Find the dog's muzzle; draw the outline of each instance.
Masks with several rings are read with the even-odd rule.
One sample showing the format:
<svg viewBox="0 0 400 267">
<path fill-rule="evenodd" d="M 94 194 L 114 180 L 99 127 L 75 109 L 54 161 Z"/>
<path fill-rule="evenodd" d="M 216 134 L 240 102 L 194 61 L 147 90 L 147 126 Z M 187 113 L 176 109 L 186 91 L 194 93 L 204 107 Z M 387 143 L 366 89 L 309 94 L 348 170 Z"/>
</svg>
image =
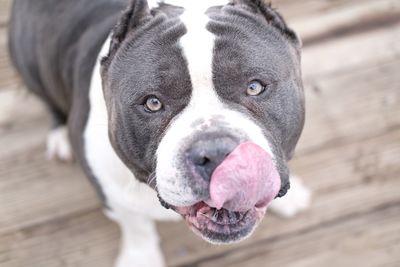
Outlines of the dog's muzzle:
<svg viewBox="0 0 400 267">
<path fill-rule="evenodd" d="M 277 195 L 281 187 L 280 177 L 271 157 L 266 151 L 259 146 L 251 142 L 241 142 L 229 137 L 222 137 L 212 139 L 196 140 L 185 153 L 186 165 L 188 175 L 187 179 L 191 179 L 192 190 L 202 198 L 194 205 L 183 207 L 173 207 L 173 209 L 182 215 L 193 229 L 211 242 L 222 243 L 237 240 L 246 236 L 264 216 L 267 206 Z"/>
</svg>

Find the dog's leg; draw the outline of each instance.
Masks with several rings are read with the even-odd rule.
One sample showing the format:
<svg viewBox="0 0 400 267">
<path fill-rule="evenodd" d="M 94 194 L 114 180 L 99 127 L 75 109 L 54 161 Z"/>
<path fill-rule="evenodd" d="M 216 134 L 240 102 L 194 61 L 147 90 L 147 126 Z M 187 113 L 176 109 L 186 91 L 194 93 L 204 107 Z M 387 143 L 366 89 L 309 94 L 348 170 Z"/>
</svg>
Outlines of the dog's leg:
<svg viewBox="0 0 400 267">
<path fill-rule="evenodd" d="M 142 215 L 138 214 L 124 212 L 117 215 L 112 213 L 106 213 L 109 217 L 115 221 L 120 225 L 121 233 L 121 244 L 120 251 L 115 267 L 161 267 L 165 266 L 164 259 L 159 244 L 159 239 L 155 223 L 153 220 L 147 218 Z"/>
<path fill-rule="evenodd" d="M 59 160 L 67 162 L 71 162 L 73 160 L 73 156 L 71 147 L 70 142 L 68 136 L 68 128 L 64 125 L 59 125 L 50 131 L 47 137 L 47 146 L 46 155 L 49 160 Z"/>
<path fill-rule="evenodd" d="M 309 208 L 310 204 L 311 196 L 311 192 L 308 188 L 304 186 L 303 182 L 299 178 L 295 176 L 290 177 L 291 186 L 289 190 L 286 195 L 281 198 L 278 198 L 273 201 L 269 207 L 272 212 L 282 217 L 287 218 L 292 218 L 297 214 Z"/>
<path fill-rule="evenodd" d="M 47 136 L 46 145 L 46 156 L 48 160 L 59 160 L 65 162 L 71 162 L 73 159 L 73 154 L 68 134 L 67 117 L 54 107 L 52 103 L 47 101 L 46 98 L 43 98 L 44 102 L 48 108 L 50 114 L 52 119 L 52 128 Z"/>
</svg>

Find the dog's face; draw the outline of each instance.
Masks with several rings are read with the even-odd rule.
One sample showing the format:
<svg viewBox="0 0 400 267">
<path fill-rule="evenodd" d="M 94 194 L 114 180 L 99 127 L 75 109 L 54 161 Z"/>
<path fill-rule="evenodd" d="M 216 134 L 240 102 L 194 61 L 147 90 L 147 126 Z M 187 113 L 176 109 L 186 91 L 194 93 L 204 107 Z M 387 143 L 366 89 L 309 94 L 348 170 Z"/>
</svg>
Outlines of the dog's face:
<svg viewBox="0 0 400 267">
<path fill-rule="evenodd" d="M 172 208 L 183 216 L 194 231 L 210 242 L 225 243 L 236 241 L 248 236 L 263 217 L 267 206 L 275 197 L 284 195 L 289 187 L 287 161 L 291 156 L 303 127 L 304 119 L 304 102 L 300 68 L 300 43 L 295 34 L 288 28 L 279 14 L 261 1 L 239 0 L 217 7 L 206 6 L 207 1 L 193 1 L 193 7 L 186 9 L 165 4 L 150 10 L 146 1 L 138 0 L 132 3 L 115 29 L 109 54 L 102 62 L 103 87 L 108 111 L 110 139 L 116 152 L 138 179 L 148 183 L 157 191 L 163 204 Z"/>
</svg>

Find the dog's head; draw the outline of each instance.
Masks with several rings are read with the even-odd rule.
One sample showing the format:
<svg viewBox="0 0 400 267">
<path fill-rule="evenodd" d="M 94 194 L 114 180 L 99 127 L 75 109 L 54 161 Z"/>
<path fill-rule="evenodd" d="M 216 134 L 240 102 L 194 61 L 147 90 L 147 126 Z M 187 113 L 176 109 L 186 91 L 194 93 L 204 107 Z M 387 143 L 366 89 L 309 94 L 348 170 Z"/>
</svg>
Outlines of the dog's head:
<svg viewBox="0 0 400 267">
<path fill-rule="evenodd" d="M 191 1 L 187 8 L 164 4 L 151 9 L 145 0 L 136 0 L 131 3 L 114 30 L 109 53 L 102 61 L 102 79 L 109 120 L 109 135 L 115 151 L 138 179 L 148 183 L 157 191 L 164 206 L 170 207 L 183 216 L 194 231 L 210 242 L 225 243 L 236 241 L 248 236 L 265 214 L 267 205 L 277 196 L 283 196 L 289 187 L 287 162 L 291 157 L 304 123 L 304 101 L 300 67 L 300 42 L 294 32 L 287 27 L 282 17 L 267 4 L 260 0 L 234 0 L 219 6 L 212 6 L 221 1 Z"/>
</svg>

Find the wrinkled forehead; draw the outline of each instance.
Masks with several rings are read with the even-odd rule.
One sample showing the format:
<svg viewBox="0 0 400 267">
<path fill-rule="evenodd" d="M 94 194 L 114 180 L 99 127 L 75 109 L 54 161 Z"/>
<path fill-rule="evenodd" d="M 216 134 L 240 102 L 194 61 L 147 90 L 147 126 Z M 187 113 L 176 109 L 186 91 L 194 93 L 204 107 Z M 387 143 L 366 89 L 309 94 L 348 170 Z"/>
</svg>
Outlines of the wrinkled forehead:
<svg viewBox="0 0 400 267">
<path fill-rule="evenodd" d="M 159 84 L 171 83 L 186 76 L 190 79 L 193 87 L 197 87 L 199 82 L 207 82 L 211 77 L 212 56 L 214 45 L 214 35 L 207 28 L 210 18 L 206 11 L 214 6 L 227 4 L 229 1 L 213 0 L 190 1 L 184 0 L 171 0 L 160 3 L 153 1 L 149 1 L 149 6 L 154 18 L 141 29 L 132 32 L 122 46 L 117 55 L 118 60 L 114 60 L 112 64 L 113 75 L 111 79 L 114 89 L 133 85 L 137 88 L 146 88 L 141 85 L 149 86 L 149 80 L 157 87 L 162 90 L 172 86 L 157 86 Z M 131 75 L 121 75 L 127 72 Z M 176 86 L 174 90 L 180 90 Z"/>
<path fill-rule="evenodd" d="M 200 71 L 211 64 L 209 61 L 218 55 L 218 59 L 224 58 L 227 60 L 231 60 L 240 62 L 244 65 L 250 65 L 270 68 L 270 70 L 277 69 L 281 71 L 298 63 L 292 61 L 296 59 L 295 51 L 289 44 L 284 35 L 277 29 L 269 25 L 269 23 L 264 17 L 248 7 L 237 8 L 239 7 L 232 5 L 230 0 L 204 0 L 198 1 L 176 0 L 165 1 L 161 5 L 153 1 L 153 7 L 176 15 L 183 24 L 187 32 L 177 40 L 180 44 L 183 53 L 193 71 Z M 174 13 L 168 10 L 169 5 L 181 8 L 179 13 Z M 267 60 L 269 64 L 265 64 Z"/>
<path fill-rule="evenodd" d="M 148 83 L 149 79 L 161 84 L 173 83 L 175 79 L 187 74 L 190 78 L 193 88 L 200 87 L 212 87 L 212 73 L 218 64 L 224 64 L 230 61 L 237 65 L 251 67 L 256 66 L 268 72 L 288 73 L 294 64 L 288 64 L 295 58 L 283 35 L 273 27 L 267 26 L 268 22 L 259 15 L 253 13 L 248 10 L 230 5 L 228 0 L 201 0 L 197 1 L 179 0 L 171 0 L 160 3 L 150 0 L 149 5 L 154 13 L 158 12 L 167 16 L 158 16 L 140 32 L 135 32 L 120 53 L 119 61 L 115 63 L 114 69 L 118 73 L 126 72 L 126 66 L 134 66 L 128 70 L 133 76 L 122 76 L 116 75 L 114 81 L 120 84 L 128 84 L 134 82 L 139 85 Z M 140 65 L 133 63 L 140 61 Z M 127 82 L 128 77 L 131 81 Z"/>
</svg>

